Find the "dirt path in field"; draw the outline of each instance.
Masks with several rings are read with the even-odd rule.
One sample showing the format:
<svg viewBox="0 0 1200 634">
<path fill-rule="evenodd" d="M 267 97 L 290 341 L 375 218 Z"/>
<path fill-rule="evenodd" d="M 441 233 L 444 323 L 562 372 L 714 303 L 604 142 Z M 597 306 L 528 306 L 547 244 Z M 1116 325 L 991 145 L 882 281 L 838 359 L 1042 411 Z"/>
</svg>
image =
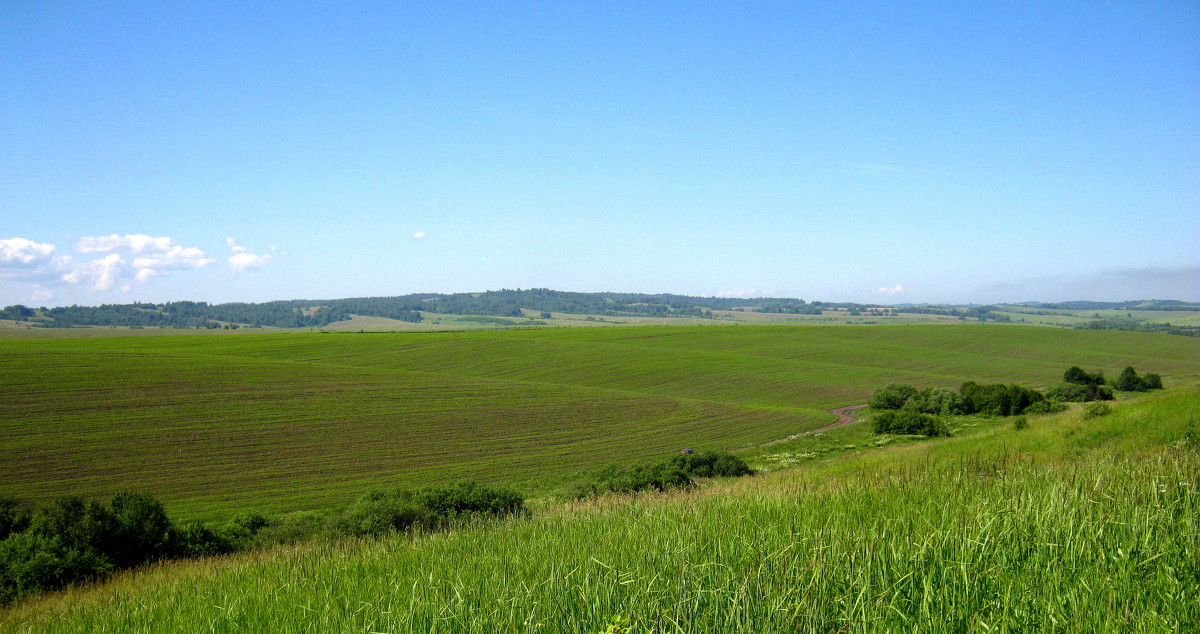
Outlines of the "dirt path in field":
<svg viewBox="0 0 1200 634">
<path fill-rule="evenodd" d="M 837 416 L 837 420 L 833 423 L 805 433 L 811 433 L 820 432 L 849 424 L 855 421 L 854 413 L 867 407 L 867 403 L 836 408 L 826 411 Z M 791 436 L 776 440 L 764 443 L 758 446 L 768 446 L 784 442 L 794 439 L 804 434 L 796 434 Z"/>
<path fill-rule="evenodd" d="M 827 410 L 828 412 L 837 416 L 838 420 L 835 422 L 817 429 L 813 431 L 819 432 L 835 428 L 854 422 L 856 419 L 852 414 L 867 407 L 867 404 L 859 404 Z"/>
</svg>

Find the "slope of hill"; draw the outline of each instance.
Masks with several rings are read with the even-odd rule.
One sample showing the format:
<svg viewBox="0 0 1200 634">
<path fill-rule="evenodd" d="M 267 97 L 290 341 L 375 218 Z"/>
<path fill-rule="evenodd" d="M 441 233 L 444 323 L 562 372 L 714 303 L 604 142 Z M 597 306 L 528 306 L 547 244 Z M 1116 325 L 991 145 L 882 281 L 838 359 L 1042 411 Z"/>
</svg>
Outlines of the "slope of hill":
<svg viewBox="0 0 1200 634">
<path fill-rule="evenodd" d="M 1117 405 L 1113 414 L 1084 420 L 1077 411 L 1037 419 L 1025 431 L 999 425 L 975 435 L 859 453 L 838 460 L 682 493 L 613 499 L 546 510 L 531 519 L 484 523 L 445 534 L 303 546 L 236 557 L 174 564 L 127 574 L 107 585 L 34 600 L 0 615 L 0 624 L 10 631 L 262 631 L 633 632 L 796 631 L 1194 631 L 1200 624 L 1200 451 L 1200 392 L 1194 384 Z"/>
<path fill-rule="evenodd" d="M 752 446 L 822 426 L 835 418 L 824 409 L 864 402 L 872 390 L 892 381 L 955 387 L 964 381 L 1014 381 L 1037 386 L 1057 381 L 1070 364 L 1117 374 L 1126 365 L 1161 373 L 1169 384 L 1200 377 L 1200 341 L 1147 333 L 1077 331 L 1031 327 L 970 325 L 874 327 L 705 327 L 385 334 L 311 334 L 0 341 L 0 387 L 5 393 L 0 469 L 5 494 L 38 500 L 67 493 L 102 496 L 132 487 L 165 500 L 174 517 L 219 518 L 247 508 L 276 512 L 344 504 L 371 488 L 439 482 L 459 478 L 514 482 L 561 477 L 612 462 L 654 458 L 686 447 L 735 448 Z"/>
</svg>

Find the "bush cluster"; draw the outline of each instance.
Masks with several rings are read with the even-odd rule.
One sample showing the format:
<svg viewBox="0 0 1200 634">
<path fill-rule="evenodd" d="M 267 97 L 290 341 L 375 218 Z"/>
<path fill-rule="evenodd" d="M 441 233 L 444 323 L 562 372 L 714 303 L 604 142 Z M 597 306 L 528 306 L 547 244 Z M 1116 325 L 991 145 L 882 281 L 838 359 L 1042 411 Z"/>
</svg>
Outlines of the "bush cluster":
<svg viewBox="0 0 1200 634">
<path fill-rule="evenodd" d="M 875 433 L 901 434 L 935 436 L 950 436 L 947 427 L 943 419 L 937 416 L 905 408 L 905 409 L 885 411 L 875 417 L 873 421 Z"/>
<path fill-rule="evenodd" d="M 292 543 L 320 536 L 366 536 L 406 530 L 434 530 L 479 516 L 507 516 L 527 513 L 522 496 L 512 491 L 466 481 L 443 486 L 368 494 L 354 504 L 329 516 L 310 512 L 273 519 L 254 511 L 241 512 L 228 522 L 216 524 L 191 523 L 177 526 L 169 519 L 162 504 L 150 496 L 129 492 L 116 495 L 106 504 L 73 496 L 63 497 L 35 509 L 12 498 L 0 498 L 0 604 L 41 591 L 61 588 L 71 584 L 99 579 L 112 572 L 160 560 L 225 554 L 273 544 Z"/>
<path fill-rule="evenodd" d="M 948 435 L 943 417 L 964 414 L 978 414 L 998 416 L 1013 416 L 1031 414 L 1048 414 L 1066 410 L 1068 402 L 1112 401 L 1114 388 L 1123 391 L 1144 391 L 1150 389 L 1162 389 L 1162 380 L 1158 374 L 1148 373 L 1140 378 L 1132 367 L 1126 367 L 1117 381 L 1106 381 L 1103 372 L 1089 373 L 1075 365 L 1064 373 L 1063 382 L 1039 391 L 1013 384 L 1000 383 L 981 385 L 974 382 L 965 382 L 957 393 L 949 389 L 932 387 L 920 389 L 908 384 L 894 383 L 875 391 L 868 403 L 871 408 L 884 411 L 874 418 L 874 433 Z M 1099 408 L 1085 409 L 1085 418 L 1100 414 L 1088 414 L 1103 410 Z"/>
<path fill-rule="evenodd" d="M 413 490 L 399 490 L 369 493 L 331 519 L 330 528 L 334 534 L 345 536 L 373 536 L 387 533 L 417 530 L 435 530 L 461 521 L 484 517 L 499 517 L 527 514 L 523 497 L 512 490 L 483 485 L 468 481 Z"/>
<path fill-rule="evenodd" d="M 663 491 L 674 488 L 685 488 L 694 485 L 694 478 L 723 477 L 738 477 L 754 474 L 753 470 L 740 458 L 728 452 L 701 451 L 681 454 L 662 462 L 645 465 L 612 465 L 594 472 L 586 479 L 574 487 L 573 495 L 580 498 L 613 493 L 631 493 L 649 490 Z"/>
<path fill-rule="evenodd" d="M 225 552 L 222 542 L 211 532 L 196 531 L 195 527 L 178 528 L 170 521 L 161 503 L 151 497 L 137 493 L 127 492 L 115 495 L 107 504 L 72 496 L 60 498 L 39 508 L 32 509 L 12 499 L 0 501 L 0 603 L 35 592 L 102 577 L 111 571 L 130 568 L 152 561 L 191 555 L 200 552 Z"/>
<path fill-rule="evenodd" d="M 1143 377 L 1139 377 L 1133 367 L 1126 367 L 1122 372 L 1115 384 L 1116 390 L 1127 391 L 1146 391 L 1152 389 L 1163 389 L 1161 378 L 1157 373 L 1147 373 Z"/>
<path fill-rule="evenodd" d="M 1045 388 L 1043 393 L 1047 399 L 1063 403 L 1074 402 L 1106 401 L 1114 398 L 1112 388 L 1106 385 L 1094 384 L 1084 384 L 1065 382 Z"/>
</svg>

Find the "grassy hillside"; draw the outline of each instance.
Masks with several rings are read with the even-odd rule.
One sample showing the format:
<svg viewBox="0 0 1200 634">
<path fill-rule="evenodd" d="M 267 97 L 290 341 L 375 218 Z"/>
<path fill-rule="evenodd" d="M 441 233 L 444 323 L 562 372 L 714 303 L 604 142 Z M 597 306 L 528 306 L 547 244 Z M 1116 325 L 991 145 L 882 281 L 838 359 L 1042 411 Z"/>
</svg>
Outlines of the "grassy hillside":
<svg viewBox="0 0 1200 634">
<path fill-rule="evenodd" d="M 693 493 L 620 498 L 547 510 L 530 519 L 485 524 L 439 535 L 315 545 L 225 559 L 169 565 L 125 575 L 110 585 L 43 598 L 12 609 L 0 621 L 10 631 L 84 632 L 307 631 L 481 632 L 950 631 L 1194 631 L 1200 624 L 1200 433 L 1200 391 L 1193 385 L 1119 404 L 1109 416 L 1083 421 L 1077 411 L 1035 419 L 1025 431 L 1003 424 L 953 438 L 860 453 L 825 463 L 712 486 Z"/>
<path fill-rule="evenodd" d="M 1116 374 L 1125 364 L 1162 373 L 1168 382 L 1200 375 L 1200 340 L 1151 334 L 972 325 L 873 327 L 696 327 L 397 334 L 295 334 L 23 340 L 0 341 L 0 387 L 5 395 L 0 470 L 1 493 L 39 500 L 69 492 L 100 497 L 130 487 L 161 497 L 177 517 L 222 517 L 245 507 L 276 512 L 345 503 L 370 488 L 472 478 L 493 482 L 553 477 L 612 462 L 661 456 L 683 447 L 740 448 L 773 440 L 832 422 L 825 408 L 862 402 L 878 386 L 894 381 L 953 387 L 966 380 L 1050 383 L 1072 364 Z"/>
</svg>

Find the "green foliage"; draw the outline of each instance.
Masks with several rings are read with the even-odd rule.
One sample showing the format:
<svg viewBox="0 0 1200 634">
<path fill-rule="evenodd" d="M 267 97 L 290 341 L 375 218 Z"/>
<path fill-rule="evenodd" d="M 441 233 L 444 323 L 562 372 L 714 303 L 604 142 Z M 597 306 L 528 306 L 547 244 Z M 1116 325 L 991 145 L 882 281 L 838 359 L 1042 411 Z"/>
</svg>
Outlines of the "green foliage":
<svg viewBox="0 0 1200 634">
<path fill-rule="evenodd" d="M 875 416 L 873 420 L 874 433 L 883 434 L 923 435 L 932 437 L 950 436 L 945 422 L 939 417 L 909 409 L 902 409 L 897 411 L 885 411 Z"/>
<path fill-rule="evenodd" d="M 426 487 L 414 490 L 399 490 L 369 493 L 334 517 L 329 526 L 335 534 L 350 536 L 375 536 L 387 533 L 417 530 L 436 530 L 454 522 L 480 517 L 500 517 L 526 513 L 523 497 L 511 490 L 464 481 L 442 486 Z"/>
<path fill-rule="evenodd" d="M 1025 412 L 1027 408 L 1046 399 L 1041 392 L 1013 384 L 999 384 L 980 385 L 967 381 L 961 388 L 961 394 L 969 412 L 987 415 L 1002 416 L 1016 415 Z"/>
<path fill-rule="evenodd" d="M 574 487 L 573 495 L 580 498 L 603 495 L 613 493 L 632 493 L 650 490 L 663 491 L 671 489 L 691 487 L 694 482 L 686 471 L 668 461 L 649 465 L 635 465 L 627 466 L 613 465 L 593 472 L 590 477 Z"/>
<path fill-rule="evenodd" d="M 958 415 L 969 413 L 966 401 L 957 393 L 949 389 L 937 387 L 929 387 L 922 390 L 904 404 L 905 409 L 909 407 L 923 413 L 943 416 Z"/>
<path fill-rule="evenodd" d="M 662 491 L 693 486 L 695 478 L 728 477 L 740 477 L 754 474 L 754 470 L 741 458 L 730 453 L 719 451 L 701 451 L 679 454 L 665 461 L 651 464 L 631 465 L 612 465 L 595 471 L 573 486 L 572 495 L 580 498 L 615 493 L 632 493 L 650 490 Z"/>
<path fill-rule="evenodd" d="M 109 560 L 93 549 L 71 544 L 68 540 L 34 531 L 12 534 L 0 543 L 0 604 L 43 590 L 60 588 L 68 584 L 97 579 L 111 571 L 113 567 Z"/>
<path fill-rule="evenodd" d="M 668 462 L 692 477 L 708 478 L 713 477 L 738 477 L 752 475 L 754 472 L 743 459 L 728 452 L 710 451 L 699 451 L 701 452 L 685 453 L 672 457 Z"/>
<path fill-rule="evenodd" d="M 172 555 L 171 535 L 173 527 L 161 502 L 143 494 L 131 492 L 123 492 L 114 496 L 110 502 L 110 506 L 115 525 L 109 538 L 109 543 L 100 547 L 100 551 L 118 568 L 128 568 Z"/>
<path fill-rule="evenodd" d="M 10 534 L 24 531 L 29 526 L 32 514 L 29 508 L 23 504 L 18 499 L 10 497 L 0 497 L 0 540 L 5 539 Z"/>
<path fill-rule="evenodd" d="M 184 548 L 184 543 L 157 500 L 139 493 L 125 492 L 115 495 L 107 505 L 75 496 L 62 497 L 36 509 L 30 517 L 13 510 L 23 508 L 10 500 L 0 506 L 7 509 L 8 531 L 0 545 L 0 600 L 9 600 L 33 592 L 100 577 L 111 570 L 130 568 L 149 561 L 175 556 Z"/>
<path fill-rule="evenodd" d="M 1042 392 L 1046 399 L 1061 402 L 1080 402 L 1114 400 L 1113 391 L 1109 386 L 1103 385 L 1068 383 L 1061 383 L 1047 388 Z"/>
<path fill-rule="evenodd" d="M 203 557 L 214 556 L 231 553 L 239 550 L 232 539 L 215 531 L 208 525 L 197 522 L 191 522 L 179 528 L 173 534 L 173 551 L 177 557 Z"/>
<path fill-rule="evenodd" d="M 1020 431 L 1028 428 L 1028 420 L 1026 416 L 1022 415 L 1015 418 L 1013 424 L 1014 429 Z"/>
<path fill-rule="evenodd" d="M 901 408 L 908 400 L 917 396 L 918 392 L 914 386 L 901 383 L 893 383 L 875 391 L 868 402 L 869 406 L 874 409 L 887 410 L 895 410 Z"/>
<path fill-rule="evenodd" d="M 1063 374 L 1063 382 L 1081 385 L 1093 385 L 1097 386 L 1104 385 L 1105 381 L 1103 371 L 1099 371 L 1094 374 L 1089 373 L 1076 366 L 1072 366 Z"/>
<path fill-rule="evenodd" d="M 1137 374 L 1133 367 L 1127 365 L 1119 376 L 1115 384 L 1116 389 L 1122 391 L 1146 391 L 1142 380 Z"/>
<path fill-rule="evenodd" d="M 1093 419 L 1111 414 L 1113 410 L 1111 406 L 1104 402 L 1087 402 L 1083 409 L 1082 419 L 1086 420 Z"/>
<path fill-rule="evenodd" d="M 232 523 L 244 529 L 251 534 L 256 534 L 261 530 L 270 524 L 269 519 L 261 513 L 256 511 L 243 511 L 234 516 Z"/>
<path fill-rule="evenodd" d="M 1161 376 L 1156 373 L 1147 373 L 1144 377 L 1139 377 L 1133 367 L 1127 366 L 1122 372 L 1115 384 L 1116 390 L 1127 391 L 1146 391 L 1152 389 L 1162 389 L 1162 383 Z"/>
</svg>

